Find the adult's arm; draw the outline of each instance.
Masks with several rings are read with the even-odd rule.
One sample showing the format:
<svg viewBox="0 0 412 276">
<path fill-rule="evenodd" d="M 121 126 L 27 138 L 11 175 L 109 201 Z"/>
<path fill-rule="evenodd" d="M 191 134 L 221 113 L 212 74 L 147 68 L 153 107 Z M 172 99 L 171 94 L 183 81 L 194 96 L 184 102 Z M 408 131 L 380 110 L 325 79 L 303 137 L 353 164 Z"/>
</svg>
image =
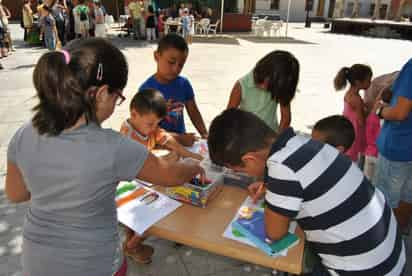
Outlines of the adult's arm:
<svg viewBox="0 0 412 276">
<path fill-rule="evenodd" d="M 402 96 L 398 96 L 397 102 L 395 106 L 391 106 L 383 107 L 382 112 L 381 110 L 381 115 L 384 120 L 393 121 L 402 121 L 408 118 L 409 115 L 412 111 L 412 100 Z"/>
<path fill-rule="evenodd" d="M 204 171 L 198 164 L 192 163 L 185 163 L 181 162 L 173 163 L 168 162 L 149 153 L 145 161 L 143 166 L 137 176 L 137 178 L 141 179 L 148 182 L 157 184 L 163 186 L 172 186 L 181 185 L 186 182 L 190 181 L 194 176 L 199 175 L 204 175 Z"/>
<path fill-rule="evenodd" d="M 227 107 L 227 109 L 232 108 L 238 108 L 240 104 L 241 100 L 241 86 L 239 82 L 240 81 L 237 81 L 232 89 L 231 93 Z"/>
<path fill-rule="evenodd" d="M 279 240 L 287 234 L 289 226 L 290 218 L 287 217 L 277 213 L 268 208 L 265 208 L 264 214 L 265 228 L 267 236 L 272 240 Z"/>
<path fill-rule="evenodd" d="M 10 161 L 7 161 L 7 173 L 5 183 L 5 191 L 8 199 L 12 202 L 17 203 L 21 202 L 30 201 L 31 195 L 27 188 L 24 180 L 20 170 L 17 165 Z"/>
</svg>

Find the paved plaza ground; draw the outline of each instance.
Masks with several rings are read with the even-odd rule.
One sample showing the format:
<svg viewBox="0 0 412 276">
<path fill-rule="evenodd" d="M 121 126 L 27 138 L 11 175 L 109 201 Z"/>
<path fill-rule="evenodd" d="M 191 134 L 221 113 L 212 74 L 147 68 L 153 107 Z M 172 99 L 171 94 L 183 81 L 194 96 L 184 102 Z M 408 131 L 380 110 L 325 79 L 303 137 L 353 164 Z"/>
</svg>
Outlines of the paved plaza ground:
<svg viewBox="0 0 412 276">
<path fill-rule="evenodd" d="M 319 119 L 328 115 L 341 113 L 343 106 L 343 92 L 336 93 L 333 88 L 332 81 L 339 68 L 356 63 L 365 63 L 373 67 L 374 76 L 399 69 L 411 57 L 412 41 L 381 39 L 330 34 L 319 24 L 312 24 L 312 29 L 305 29 L 301 23 L 289 25 L 289 35 L 293 40 L 267 38 L 259 39 L 243 34 L 233 34 L 217 38 L 200 38 L 190 48 L 190 54 L 182 74 L 190 79 L 195 90 L 196 100 L 207 125 L 226 106 L 231 88 L 237 79 L 252 69 L 257 60 L 270 51 L 277 49 L 287 50 L 291 52 L 299 59 L 301 67 L 300 81 L 298 86 L 299 92 L 292 104 L 292 125 L 298 130 L 309 132 L 312 125 Z M 1 61 L 6 69 L 0 72 L 0 275 L 21 275 L 20 259 L 22 238 L 21 233 L 26 204 L 17 205 L 8 203 L 4 193 L 4 179 L 7 146 L 12 134 L 31 117 L 30 110 L 36 102 L 33 98 L 35 92 L 31 80 L 33 69 L 38 58 L 45 50 L 37 48 L 30 48 L 23 45 L 21 28 L 16 24 L 13 28 L 17 51 L 10 57 Z M 173 243 L 158 239 L 150 239 L 156 250 L 152 264 L 145 266 L 131 265 L 129 275 L 173 276 L 252 275 L 262 276 L 271 274 L 271 270 L 184 246 L 176 249 Z M 129 100 L 143 81 L 155 71 L 153 56 L 155 45 L 114 36 L 112 40 L 126 54 L 130 67 L 129 81 L 124 93 Z M 114 111 L 113 115 L 103 126 L 118 129 L 121 123 L 128 115 L 128 101 Z M 412 238 L 409 237 L 408 267 L 405 275 L 412 275 Z M 188 119 L 189 130 L 193 128 Z"/>
</svg>

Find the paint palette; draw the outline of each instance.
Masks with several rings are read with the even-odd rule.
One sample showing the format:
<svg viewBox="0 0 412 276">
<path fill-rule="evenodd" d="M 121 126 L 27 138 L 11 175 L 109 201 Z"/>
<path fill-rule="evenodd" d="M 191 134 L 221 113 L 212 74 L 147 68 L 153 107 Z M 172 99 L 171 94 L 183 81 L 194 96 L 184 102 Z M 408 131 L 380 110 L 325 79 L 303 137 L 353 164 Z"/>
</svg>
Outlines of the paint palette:
<svg viewBox="0 0 412 276">
<path fill-rule="evenodd" d="M 209 165 L 201 161 L 201 165 L 204 169 L 206 174 L 206 179 L 205 183 L 201 183 L 200 179 L 197 177 L 193 178 L 189 183 L 185 183 L 184 185 L 175 187 L 170 187 L 166 189 L 166 194 L 170 197 L 180 201 L 204 208 L 207 204 L 210 199 L 216 194 L 220 191 L 220 187 L 223 182 L 223 172 L 217 172 L 211 169 Z"/>
</svg>

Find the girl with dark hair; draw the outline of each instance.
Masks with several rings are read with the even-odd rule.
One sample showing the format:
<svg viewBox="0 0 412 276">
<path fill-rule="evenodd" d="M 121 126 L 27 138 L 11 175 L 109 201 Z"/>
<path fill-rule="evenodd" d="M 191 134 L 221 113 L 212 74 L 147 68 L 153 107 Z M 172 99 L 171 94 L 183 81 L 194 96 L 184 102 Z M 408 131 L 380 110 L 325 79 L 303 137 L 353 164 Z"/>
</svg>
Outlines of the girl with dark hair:
<svg viewBox="0 0 412 276">
<path fill-rule="evenodd" d="M 290 126 L 291 118 L 290 103 L 295 95 L 299 76 L 299 62 L 291 53 L 284 51 L 273 51 L 258 61 L 253 70 L 236 82 L 232 90 L 227 108 L 239 108 L 246 111 L 252 112 L 265 122 L 270 128 L 276 131 L 285 129 Z M 281 116 L 280 123 L 278 123 L 277 112 L 278 102 L 280 105 L 280 110 Z"/>
<path fill-rule="evenodd" d="M 163 185 L 176 185 L 181 184 L 204 172 L 199 166 L 177 163 L 171 164 L 157 158 L 147 151 L 145 147 L 124 137 L 116 131 L 102 128 L 101 123 L 110 117 L 116 105 L 121 104 L 125 98 L 122 93 L 128 79 L 128 66 L 124 56 L 119 50 L 104 39 L 73 40 L 62 52 L 53 51 L 45 54 L 39 59 L 34 71 L 33 80 L 37 92 L 38 104 L 33 108 L 34 114 L 32 120 L 20 128 L 13 137 L 9 145 L 7 155 L 7 172 L 5 189 L 8 199 L 15 203 L 30 201 L 24 224 L 22 264 L 24 275 L 38 276 L 51 275 L 125 275 L 127 265 L 126 261 L 121 262 L 118 238 L 115 198 L 116 187 L 119 181 L 128 181 L 137 178 Z"/>
<path fill-rule="evenodd" d="M 355 64 L 350 67 L 342 67 L 337 74 L 334 80 L 334 85 L 336 90 L 341 90 L 345 88 L 348 82 L 351 85 L 345 94 L 344 99 L 344 108 L 343 115 L 350 120 L 355 130 L 355 139 L 350 149 L 345 154 L 351 158 L 354 162 L 358 162 L 360 155 L 364 155 L 366 147 L 366 125 L 367 109 L 362 98 L 359 94 L 360 90 L 364 90 L 368 89 L 371 83 L 372 75 L 372 71 L 369 66 L 361 64 Z"/>
</svg>

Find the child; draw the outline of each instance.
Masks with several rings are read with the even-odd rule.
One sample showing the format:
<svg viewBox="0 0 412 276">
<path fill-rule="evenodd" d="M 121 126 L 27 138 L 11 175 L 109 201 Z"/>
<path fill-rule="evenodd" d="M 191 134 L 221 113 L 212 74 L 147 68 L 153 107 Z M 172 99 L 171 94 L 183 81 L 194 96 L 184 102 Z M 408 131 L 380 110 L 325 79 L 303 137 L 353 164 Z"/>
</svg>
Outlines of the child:
<svg viewBox="0 0 412 276">
<path fill-rule="evenodd" d="M 158 17 L 158 24 L 157 28 L 158 28 L 159 37 L 162 38 L 164 34 L 164 18 L 165 16 L 163 11 L 161 11 Z"/>
<path fill-rule="evenodd" d="M 183 113 L 185 106 L 193 124 L 203 138 L 207 138 L 207 131 L 203 120 L 195 101 L 193 89 L 188 79 L 179 75 L 187 59 L 189 49 L 187 44 L 181 36 L 174 34 L 168 34 L 159 41 L 158 47 L 154 54 L 157 65 L 157 70 L 155 74 L 147 79 L 140 87 L 139 91 L 146 88 L 152 88 L 160 91 L 167 101 L 168 107 L 168 113 L 165 119 L 160 123 L 160 127 L 170 132 L 177 133 L 176 137 L 179 142 L 184 145 L 192 145 L 196 138 L 193 134 L 186 133 Z"/>
<path fill-rule="evenodd" d="M 7 57 L 7 49 L 5 43 L 5 28 L 4 30 L 1 20 L 0 23 L 0 58 L 4 58 Z M 4 68 L 3 67 L 1 63 L 0 64 L 0 70 Z"/>
<path fill-rule="evenodd" d="M 43 8 L 43 14 L 44 16 L 40 19 L 40 23 L 42 32 L 43 40 L 44 38 L 46 48 L 52 51 L 56 49 L 57 39 L 57 33 L 56 22 L 54 18 L 51 13 L 51 9 L 48 6 L 44 5 Z"/>
<path fill-rule="evenodd" d="M 290 104 L 295 94 L 299 76 L 299 62 L 291 53 L 284 51 L 273 51 L 258 61 L 253 70 L 236 82 L 232 90 L 227 108 L 237 108 L 254 113 L 260 118 L 265 121 L 267 125 L 275 131 L 282 130 L 290 126 L 291 118 Z M 278 102 L 280 105 L 280 115 L 281 113 L 280 123 L 278 123 L 277 112 Z"/>
<path fill-rule="evenodd" d="M 163 146 L 176 152 L 183 157 L 190 157 L 201 160 L 202 156 L 190 152 L 176 142 L 174 138 L 168 134 L 158 126 L 159 122 L 167 115 L 167 107 L 166 102 L 161 93 L 153 89 L 145 89 L 134 95 L 130 105 L 130 118 L 124 121 L 120 129 L 120 133 L 146 146 L 149 150 L 153 150 L 157 146 Z M 123 246 L 123 250 L 125 255 L 133 258 L 136 262 L 143 263 L 149 263 L 154 250 L 149 246 L 141 244 L 146 237 L 140 236 L 134 233 L 132 229 L 125 227 L 126 239 Z"/>
<path fill-rule="evenodd" d="M 187 43 L 190 44 L 191 44 L 191 35 L 190 35 L 192 24 L 191 19 L 189 13 L 189 11 L 186 7 L 183 12 L 182 23 L 182 30 L 183 36 Z"/>
<path fill-rule="evenodd" d="M 153 150 L 157 146 L 161 146 L 172 151 L 177 153 L 180 157 L 188 157 L 200 160 L 202 160 L 202 156 L 191 152 L 187 150 L 181 145 L 170 135 L 165 131 L 159 127 L 159 123 L 167 114 L 167 102 L 159 91 L 152 89 L 144 89 L 134 95 L 130 105 L 130 118 L 123 122 L 120 132 L 124 135 L 146 146 L 149 150 Z"/>
<path fill-rule="evenodd" d="M 351 146 L 355 138 L 355 133 L 352 124 L 348 119 L 343 116 L 339 115 L 334 115 L 322 119 L 317 122 L 314 127 L 312 131 L 312 139 L 328 144 L 338 149 L 341 153 L 345 153 Z"/>
<path fill-rule="evenodd" d="M 287 233 L 290 220 L 295 219 L 304 232 L 309 246 L 320 258 L 322 263 L 315 270 L 320 273 L 315 275 L 400 275 L 405 265 L 405 252 L 402 238 L 398 232 L 396 220 L 382 193 L 368 182 L 359 168 L 335 148 L 296 134 L 290 127 L 278 135 L 254 114 L 236 109 L 228 109 L 213 120 L 209 132 L 208 143 L 210 156 L 213 162 L 250 175 L 260 177 L 264 176 L 264 182 L 251 184 L 249 188 L 254 198 L 260 195 L 256 192 L 266 185 L 265 202 L 265 227 L 267 236 L 272 240 L 279 240 Z"/>
<path fill-rule="evenodd" d="M 148 7 L 148 11 L 146 21 L 146 33 L 147 39 L 148 41 L 155 40 L 156 40 L 156 21 L 154 13 L 154 10 L 152 5 L 151 5 Z"/>
<path fill-rule="evenodd" d="M 347 82 L 349 82 L 350 86 L 344 97 L 344 108 L 343 115 L 351 121 L 355 130 L 355 140 L 350 149 L 346 153 L 354 162 L 358 162 L 360 160 L 360 156 L 364 154 L 366 145 L 365 140 L 365 127 L 367 111 L 364 103 L 359 93 L 363 89 L 368 89 L 371 83 L 372 71 L 369 66 L 361 64 L 355 64 L 351 67 L 344 67 L 339 71 L 334 80 L 334 85 L 336 90 L 343 90 L 346 86 Z"/>
<path fill-rule="evenodd" d="M 379 135 L 381 127 L 380 126 L 380 120 L 374 112 L 370 112 L 366 119 L 366 141 L 365 156 L 364 173 L 370 181 L 372 179 L 375 173 L 375 169 L 377 161 L 378 155 L 378 151 L 376 141 Z M 384 102 L 389 103 L 391 98 L 391 94 L 390 87 L 400 72 L 398 71 L 392 73 L 379 76 L 372 81 L 370 86 L 365 92 L 364 96 L 364 100 L 367 110 L 372 110 L 375 103 L 380 96 Z"/>
</svg>

